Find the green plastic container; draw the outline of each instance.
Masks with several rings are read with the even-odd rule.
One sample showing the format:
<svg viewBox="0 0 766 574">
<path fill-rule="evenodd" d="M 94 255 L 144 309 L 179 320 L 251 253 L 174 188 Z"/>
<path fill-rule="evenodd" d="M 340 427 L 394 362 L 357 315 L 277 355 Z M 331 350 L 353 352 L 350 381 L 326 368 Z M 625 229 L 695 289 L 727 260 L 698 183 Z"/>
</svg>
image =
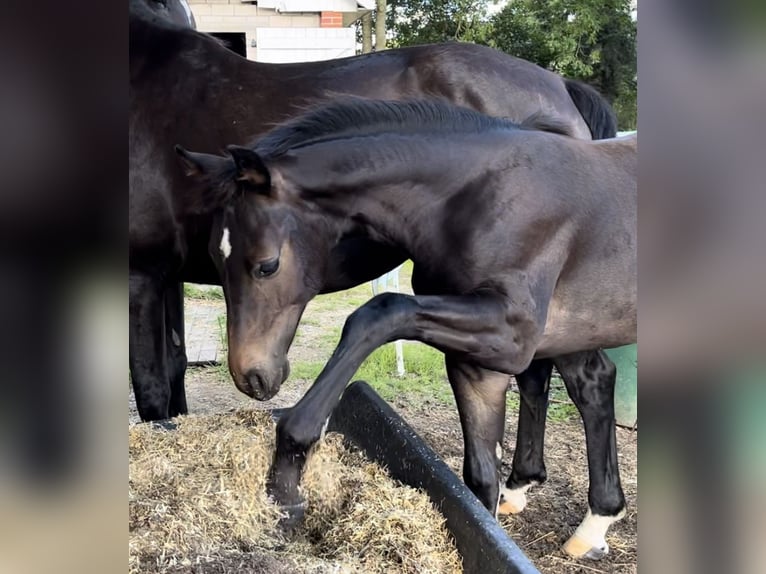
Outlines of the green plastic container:
<svg viewBox="0 0 766 574">
<path fill-rule="evenodd" d="M 613 349 L 604 350 L 617 367 L 617 372 L 615 392 L 615 409 L 616 421 L 619 426 L 634 427 L 637 422 L 637 345 L 633 344 Z"/>
</svg>

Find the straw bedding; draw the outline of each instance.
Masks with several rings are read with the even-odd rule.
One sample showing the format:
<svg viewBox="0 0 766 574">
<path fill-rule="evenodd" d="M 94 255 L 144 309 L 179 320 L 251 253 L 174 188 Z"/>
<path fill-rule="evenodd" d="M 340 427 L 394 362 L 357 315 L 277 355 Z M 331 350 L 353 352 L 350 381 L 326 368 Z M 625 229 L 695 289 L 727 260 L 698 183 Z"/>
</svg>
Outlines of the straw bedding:
<svg viewBox="0 0 766 574">
<path fill-rule="evenodd" d="M 285 541 L 277 527 L 280 512 L 265 496 L 265 481 L 274 446 L 274 424 L 268 412 L 240 411 L 228 414 L 179 418 L 175 431 L 144 425 L 130 426 L 129 513 L 129 569 L 131 573 L 358 573 L 461 573 L 460 558 L 444 525 L 444 518 L 433 508 L 426 494 L 393 481 L 382 468 L 345 446 L 340 435 L 329 433 L 317 446 L 308 463 L 301 486 L 309 504 L 303 525 L 293 538 Z"/>
</svg>

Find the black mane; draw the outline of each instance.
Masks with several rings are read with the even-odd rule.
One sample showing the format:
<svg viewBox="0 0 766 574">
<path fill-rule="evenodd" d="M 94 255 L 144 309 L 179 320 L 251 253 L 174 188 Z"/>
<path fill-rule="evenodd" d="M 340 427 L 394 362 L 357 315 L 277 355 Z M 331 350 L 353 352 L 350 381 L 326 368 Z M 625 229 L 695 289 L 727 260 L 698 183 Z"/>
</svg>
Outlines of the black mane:
<svg viewBox="0 0 766 574">
<path fill-rule="evenodd" d="M 542 118 L 537 114 L 519 125 L 506 119 L 488 116 L 469 109 L 453 105 L 439 99 L 392 101 L 372 100 L 356 97 L 344 96 L 331 103 L 312 108 L 303 114 L 276 127 L 254 143 L 254 148 L 261 156 L 275 158 L 293 149 L 335 139 L 381 133 L 475 133 L 493 129 L 536 129 L 569 135 L 568 130 L 554 119 Z"/>
</svg>

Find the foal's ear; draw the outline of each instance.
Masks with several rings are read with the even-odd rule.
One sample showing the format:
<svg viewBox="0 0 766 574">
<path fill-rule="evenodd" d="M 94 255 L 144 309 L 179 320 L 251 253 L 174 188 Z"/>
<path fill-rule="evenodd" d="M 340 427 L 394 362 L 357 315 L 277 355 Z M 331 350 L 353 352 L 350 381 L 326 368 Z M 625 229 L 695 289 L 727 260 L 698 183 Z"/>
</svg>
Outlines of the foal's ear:
<svg viewBox="0 0 766 574">
<path fill-rule="evenodd" d="M 192 214 L 209 214 L 219 209 L 229 201 L 234 191 L 236 191 L 236 186 L 230 185 L 222 178 L 227 172 L 231 173 L 232 161 L 229 157 L 203 153 L 191 152 L 176 144 L 175 150 L 185 170 L 186 175 L 191 177 L 198 182 L 188 189 L 184 197 L 183 207 L 186 212 Z"/>
<path fill-rule="evenodd" d="M 230 145 L 226 148 L 234 161 L 237 171 L 237 180 L 245 182 L 268 191 L 271 184 L 270 172 L 259 155 L 251 149 L 242 146 Z"/>
<path fill-rule="evenodd" d="M 180 145 L 176 145 L 175 149 L 185 170 L 186 175 L 192 177 L 201 177 L 220 172 L 221 168 L 230 160 L 222 156 L 211 154 L 192 152 L 187 150 Z"/>
</svg>

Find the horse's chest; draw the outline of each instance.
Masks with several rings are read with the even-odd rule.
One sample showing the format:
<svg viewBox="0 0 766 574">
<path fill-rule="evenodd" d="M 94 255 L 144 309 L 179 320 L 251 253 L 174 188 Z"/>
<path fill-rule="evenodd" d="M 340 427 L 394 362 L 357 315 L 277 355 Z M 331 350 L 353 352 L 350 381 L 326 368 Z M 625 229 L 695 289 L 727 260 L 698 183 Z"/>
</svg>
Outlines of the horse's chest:
<svg viewBox="0 0 766 574">
<path fill-rule="evenodd" d="M 455 294 L 461 292 L 461 286 L 454 279 L 445 273 L 430 269 L 422 265 L 415 264 L 412 277 L 412 285 L 414 293 L 420 295 L 436 295 Z"/>
</svg>

